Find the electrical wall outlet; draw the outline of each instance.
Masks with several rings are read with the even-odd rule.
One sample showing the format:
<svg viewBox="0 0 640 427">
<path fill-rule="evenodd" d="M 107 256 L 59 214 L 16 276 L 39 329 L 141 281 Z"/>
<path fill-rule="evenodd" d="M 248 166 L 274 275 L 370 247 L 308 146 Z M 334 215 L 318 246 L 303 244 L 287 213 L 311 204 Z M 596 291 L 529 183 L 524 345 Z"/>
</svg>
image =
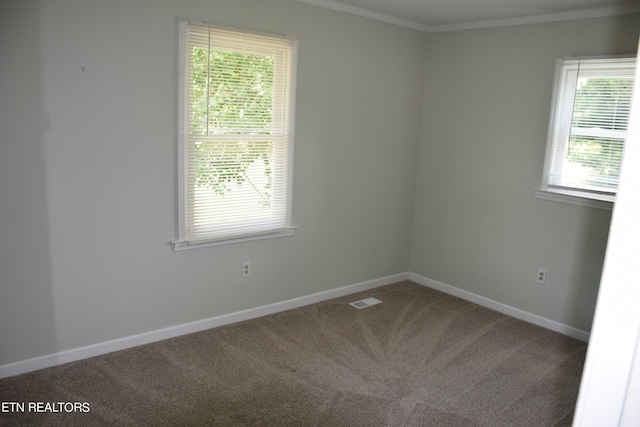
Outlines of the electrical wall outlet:
<svg viewBox="0 0 640 427">
<path fill-rule="evenodd" d="M 251 262 L 249 261 L 244 261 L 242 264 L 242 277 L 247 277 L 251 275 Z"/>
<path fill-rule="evenodd" d="M 546 270 L 541 268 L 539 268 L 537 273 L 537 277 L 536 279 L 538 284 L 545 284 L 546 278 Z"/>
</svg>

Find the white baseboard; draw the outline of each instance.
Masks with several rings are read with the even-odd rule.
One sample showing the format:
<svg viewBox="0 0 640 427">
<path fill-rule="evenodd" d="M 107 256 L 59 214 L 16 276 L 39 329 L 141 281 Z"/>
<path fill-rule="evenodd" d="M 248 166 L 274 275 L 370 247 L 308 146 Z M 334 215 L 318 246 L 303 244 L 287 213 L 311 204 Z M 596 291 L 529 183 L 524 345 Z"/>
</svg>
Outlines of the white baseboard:
<svg viewBox="0 0 640 427">
<path fill-rule="evenodd" d="M 409 273 L 407 279 L 419 284 L 483 306 L 521 320 L 549 329 L 574 338 L 584 342 L 588 342 L 590 334 L 587 332 L 543 317 L 538 315 L 527 312 L 487 298 L 426 277 L 413 273 Z"/>
<path fill-rule="evenodd" d="M 417 283 L 483 306 L 542 327 L 564 334 L 585 342 L 589 341 L 589 333 L 531 313 L 507 305 L 429 278 L 413 273 L 406 272 L 363 282 L 267 305 L 157 330 L 52 354 L 0 366 L 0 378 L 4 378 L 104 354 L 221 326 L 264 316 L 355 293 L 402 281 L 407 279 Z"/>
<path fill-rule="evenodd" d="M 407 272 L 371 280 L 280 302 L 227 314 L 135 335 L 82 347 L 0 366 L 0 378 L 4 378 L 104 354 L 204 330 L 259 317 L 351 294 L 406 280 L 409 274 Z"/>
</svg>

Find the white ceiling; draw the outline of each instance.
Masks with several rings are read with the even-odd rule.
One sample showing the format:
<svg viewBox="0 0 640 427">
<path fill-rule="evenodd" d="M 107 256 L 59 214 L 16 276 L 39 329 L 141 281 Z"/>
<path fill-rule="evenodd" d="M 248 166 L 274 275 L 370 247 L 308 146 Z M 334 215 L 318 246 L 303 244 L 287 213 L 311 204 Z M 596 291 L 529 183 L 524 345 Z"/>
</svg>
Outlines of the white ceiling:
<svg viewBox="0 0 640 427">
<path fill-rule="evenodd" d="M 425 31 L 441 31 L 511 25 L 526 23 L 532 23 L 615 15 L 625 13 L 640 12 L 640 0 L 299 0 L 307 3 L 312 4 Z"/>
</svg>

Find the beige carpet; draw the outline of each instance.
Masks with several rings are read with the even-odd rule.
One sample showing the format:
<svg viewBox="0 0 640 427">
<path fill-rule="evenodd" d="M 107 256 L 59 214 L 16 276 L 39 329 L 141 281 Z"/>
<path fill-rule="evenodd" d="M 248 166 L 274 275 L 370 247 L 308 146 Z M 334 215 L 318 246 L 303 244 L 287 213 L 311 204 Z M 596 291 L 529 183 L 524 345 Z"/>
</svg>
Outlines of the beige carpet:
<svg viewBox="0 0 640 427">
<path fill-rule="evenodd" d="M 0 380 L 0 401 L 25 402 L 25 412 L 0 413 L 0 426 L 48 425 L 163 426 L 504 426 L 567 426 L 571 424 L 587 344 L 410 282 L 403 282 L 257 319 Z M 27 412 L 29 402 L 76 402 L 88 404 L 89 412 L 58 412 Z M 346 303 L 371 296 L 384 302 L 358 311 Z"/>
</svg>

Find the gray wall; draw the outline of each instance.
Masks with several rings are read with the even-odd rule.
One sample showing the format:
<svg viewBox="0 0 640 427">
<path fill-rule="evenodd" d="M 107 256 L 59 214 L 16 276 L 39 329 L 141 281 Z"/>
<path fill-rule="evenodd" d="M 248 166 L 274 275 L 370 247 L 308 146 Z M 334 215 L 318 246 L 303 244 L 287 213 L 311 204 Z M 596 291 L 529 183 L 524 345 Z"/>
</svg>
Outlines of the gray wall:
<svg viewBox="0 0 640 427">
<path fill-rule="evenodd" d="M 31 1 L 2 1 L 0 8 L 1 107 L 0 119 L 0 365 L 250 308 L 407 271 L 408 267 L 426 57 L 426 34 L 289 0 L 164 0 L 73 0 Z M 299 39 L 293 214 L 298 230 L 296 236 L 174 253 L 168 243 L 176 237 L 175 135 L 177 17 L 204 20 L 223 25 L 284 34 Z M 240 273 L 242 260 L 252 260 L 252 277 L 243 279 Z"/>
<path fill-rule="evenodd" d="M 610 213 L 533 199 L 541 174 L 554 58 L 563 55 L 630 52 L 637 40 L 638 16 L 626 17 L 453 33 L 426 34 L 289 0 L 113 0 L 17 0 L 0 3 L 0 316 L 0 365 L 290 299 L 409 270 L 588 331 L 606 242 Z M 293 218 L 298 227 L 296 236 L 174 253 L 168 243 L 176 237 L 175 143 L 177 17 L 199 19 L 230 26 L 285 34 L 299 39 Z M 533 284 L 537 266 L 548 268 L 548 284 L 543 288 Z M 240 278 L 241 261 L 252 260 L 252 277 Z"/>
<path fill-rule="evenodd" d="M 590 331 L 611 216 L 610 212 L 535 199 L 534 190 L 540 183 L 543 165 L 555 59 L 568 56 L 636 53 L 640 28 L 640 16 L 636 14 L 619 17 L 431 34 L 429 44 L 424 114 L 410 271 L 582 330 Z M 535 280 L 538 267 L 547 269 L 546 285 L 538 285 Z"/>
</svg>

